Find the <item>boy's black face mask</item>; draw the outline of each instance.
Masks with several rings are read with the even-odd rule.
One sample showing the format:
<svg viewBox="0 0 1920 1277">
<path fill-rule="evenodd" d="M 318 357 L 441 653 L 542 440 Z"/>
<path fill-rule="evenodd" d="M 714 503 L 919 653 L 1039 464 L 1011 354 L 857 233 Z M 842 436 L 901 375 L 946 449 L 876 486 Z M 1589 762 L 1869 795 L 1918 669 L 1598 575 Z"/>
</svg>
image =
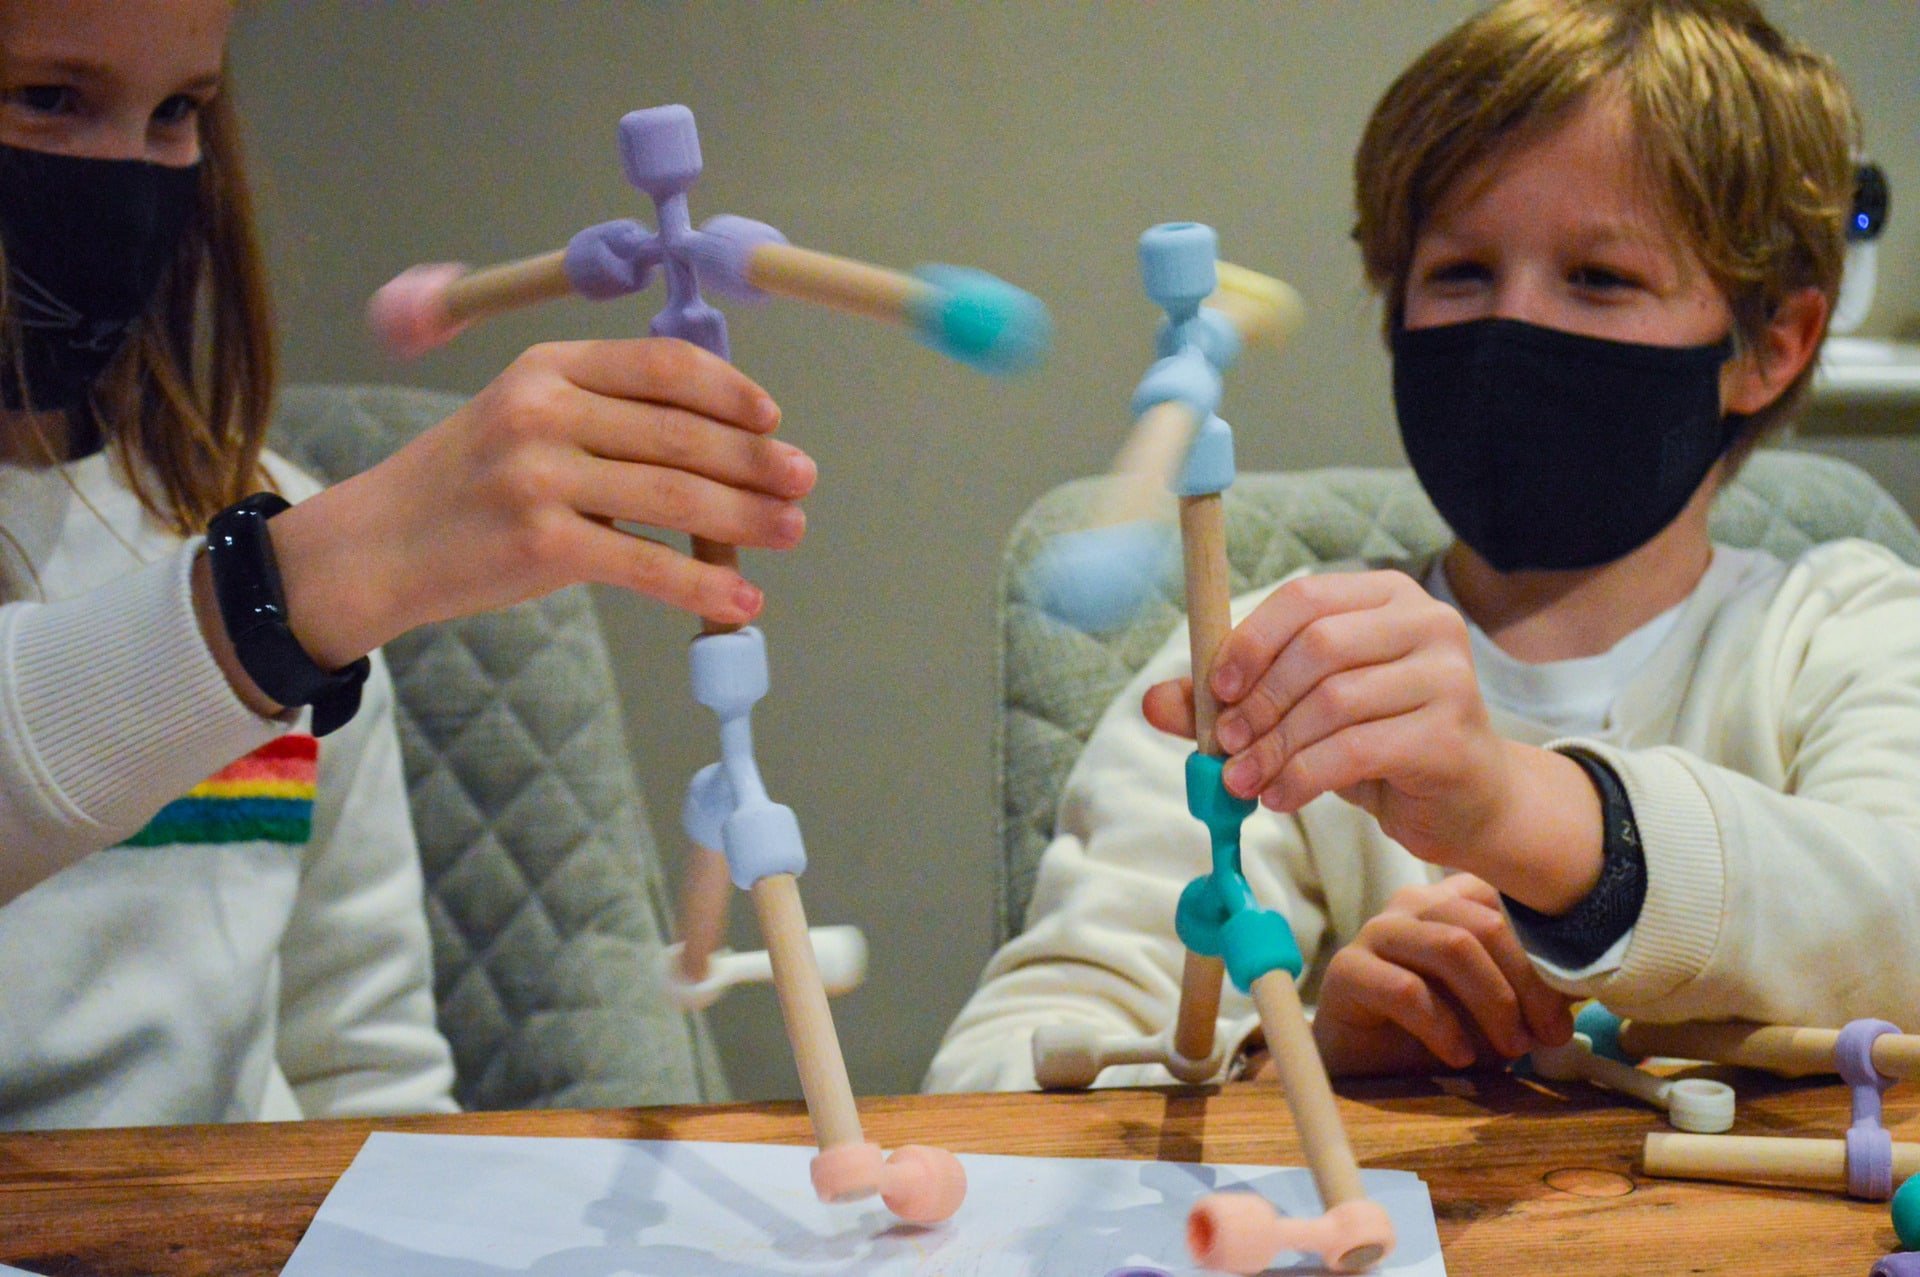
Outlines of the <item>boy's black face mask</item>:
<svg viewBox="0 0 1920 1277">
<path fill-rule="evenodd" d="M 78 407 L 150 305 L 196 206 L 200 165 L 165 166 L 143 161 L 81 157 L 0 146 L 0 243 L 5 249 L 11 307 L 20 329 L 19 367 L 11 356 L 0 359 L 0 401 L 5 407 L 68 410 Z"/>
<path fill-rule="evenodd" d="M 1700 347 L 1660 347 L 1593 338 L 1509 319 L 1489 318 L 1393 334 L 1393 392 L 1402 439 L 1415 475 L 1457 537 L 1499 571 L 1581 569 L 1615 561 L 1648 542 L 1678 515 L 1737 432 L 1737 418 L 1722 418 L 1718 371 L 1733 352 L 1731 337 Z"/>
</svg>

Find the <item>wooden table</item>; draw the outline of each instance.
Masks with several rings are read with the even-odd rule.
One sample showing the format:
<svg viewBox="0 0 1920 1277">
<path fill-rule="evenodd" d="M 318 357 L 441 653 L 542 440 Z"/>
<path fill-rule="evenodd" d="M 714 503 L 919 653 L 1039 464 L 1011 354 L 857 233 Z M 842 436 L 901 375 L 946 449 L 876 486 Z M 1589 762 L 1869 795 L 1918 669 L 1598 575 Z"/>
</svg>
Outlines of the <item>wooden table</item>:
<svg viewBox="0 0 1920 1277">
<path fill-rule="evenodd" d="M 1696 1274 L 1852 1274 L 1861 1277 L 1896 1243 L 1886 1206 L 1819 1192 L 1648 1179 L 1635 1169 L 1643 1135 L 1666 1127 L 1658 1114 L 1574 1083 L 1545 1086 L 1488 1074 L 1443 1087 L 1429 1082 L 1343 1083 L 1339 1089 L 1348 1132 L 1363 1165 L 1415 1171 L 1430 1186 L 1450 1277 Z M 811 1143 L 811 1130 L 798 1104 L 582 1112 L 478 1113 L 455 1117 L 0 1135 L 0 1260 L 49 1276 L 277 1274 L 332 1185 L 371 1130 Z M 1081 1095 L 991 1095 L 863 1100 L 868 1135 L 886 1146 L 923 1141 L 955 1151 L 1305 1165 L 1278 1089 L 1265 1083 L 1217 1089 L 1107 1091 Z M 1741 1074 L 1740 1133 L 1837 1136 L 1847 1123 L 1848 1094 L 1831 1083 L 1782 1083 Z M 1920 1139 L 1920 1107 L 1897 1086 L 1888 1094 L 1886 1118 L 1897 1139 Z"/>
</svg>

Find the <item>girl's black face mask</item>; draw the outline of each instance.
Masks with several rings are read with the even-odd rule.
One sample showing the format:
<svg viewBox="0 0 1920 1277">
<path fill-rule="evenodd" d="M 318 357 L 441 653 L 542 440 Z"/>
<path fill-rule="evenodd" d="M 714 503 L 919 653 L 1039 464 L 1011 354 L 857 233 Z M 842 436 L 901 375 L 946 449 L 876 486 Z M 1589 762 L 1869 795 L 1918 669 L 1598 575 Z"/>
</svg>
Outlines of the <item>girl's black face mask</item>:
<svg viewBox="0 0 1920 1277">
<path fill-rule="evenodd" d="M 82 157 L 0 146 L 0 243 L 5 249 L 11 309 L 19 325 L 20 359 L 0 358 L 0 402 L 10 409 L 70 410 L 78 407 L 150 305 L 196 207 L 200 165 L 165 166 L 143 161 Z"/>
<path fill-rule="evenodd" d="M 1734 349 L 1730 337 L 1709 345 L 1675 348 L 1611 341 L 1497 317 L 1394 333 L 1394 398 L 1403 443 L 1417 477 L 1454 534 L 1498 571 L 1582 569 L 1615 561 L 1648 542 L 1678 515 L 1737 433 L 1738 419 L 1722 417 L 1718 373 Z"/>
</svg>

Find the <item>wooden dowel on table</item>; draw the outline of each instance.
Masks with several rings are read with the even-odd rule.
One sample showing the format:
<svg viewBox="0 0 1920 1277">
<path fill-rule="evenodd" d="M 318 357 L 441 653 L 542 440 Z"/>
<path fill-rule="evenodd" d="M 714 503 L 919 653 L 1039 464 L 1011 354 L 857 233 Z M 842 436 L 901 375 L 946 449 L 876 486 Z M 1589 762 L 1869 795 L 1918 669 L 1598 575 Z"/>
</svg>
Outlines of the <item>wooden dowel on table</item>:
<svg viewBox="0 0 1920 1277">
<path fill-rule="evenodd" d="M 1841 1139 L 1689 1134 L 1657 1132 L 1646 1135 L 1642 1165 L 1647 1174 L 1656 1176 L 1801 1186 L 1846 1191 L 1849 1185 L 1846 1142 Z M 1920 1144 L 1896 1142 L 1893 1146 L 1893 1180 L 1896 1185 L 1920 1171 Z"/>
<path fill-rule="evenodd" d="M 1701 1060 L 1770 1070 L 1789 1076 L 1837 1072 L 1836 1048 L 1840 1030 L 1786 1026 L 1759 1026 L 1735 1022 L 1664 1025 L 1628 1020 L 1621 1024 L 1618 1041 L 1623 1052 L 1639 1058 L 1654 1056 Z M 1885 1033 L 1873 1041 L 1870 1058 L 1875 1069 L 1885 1077 L 1897 1079 L 1920 1078 L 1920 1034 Z"/>
<path fill-rule="evenodd" d="M 1291 973 L 1281 968 L 1255 979 L 1252 990 L 1271 1054 L 1324 1207 L 1329 1210 L 1343 1204 L 1365 1199 L 1356 1160 L 1338 1112 L 1328 1075 L 1314 1042 Z"/>
</svg>

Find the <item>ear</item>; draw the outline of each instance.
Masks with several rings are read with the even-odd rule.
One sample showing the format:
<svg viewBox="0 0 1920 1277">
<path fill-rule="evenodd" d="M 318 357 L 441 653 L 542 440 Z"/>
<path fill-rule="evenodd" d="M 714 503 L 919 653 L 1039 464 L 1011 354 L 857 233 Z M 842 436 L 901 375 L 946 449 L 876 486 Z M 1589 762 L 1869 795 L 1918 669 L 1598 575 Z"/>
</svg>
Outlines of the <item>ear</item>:
<svg viewBox="0 0 1920 1277">
<path fill-rule="evenodd" d="M 1757 346 L 1743 350 L 1723 367 L 1721 378 L 1721 399 L 1724 412 L 1751 416 L 1773 402 L 1812 360 L 1823 337 L 1830 307 L 1828 298 L 1817 288 L 1808 287 L 1788 295 L 1778 304 Z"/>
</svg>

